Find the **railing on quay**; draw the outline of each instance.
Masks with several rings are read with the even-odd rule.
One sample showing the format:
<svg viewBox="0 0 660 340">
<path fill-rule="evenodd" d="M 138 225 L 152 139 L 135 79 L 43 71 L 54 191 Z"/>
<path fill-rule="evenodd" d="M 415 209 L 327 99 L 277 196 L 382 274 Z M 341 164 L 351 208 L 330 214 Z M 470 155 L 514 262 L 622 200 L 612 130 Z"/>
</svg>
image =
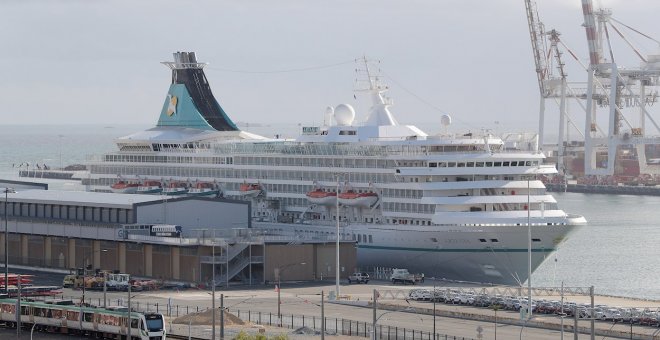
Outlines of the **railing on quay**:
<svg viewBox="0 0 660 340">
<path fill-rule="evenodd" d="M 305 327 L 318 331 L 322 331 L 322 321 L 320 316 L 308 315 L 282 314 L 280 319 L 276 313 L 226 308 L 226 311 L 245 321 L 265 325 L 293 329 Z M 434 338 L 433 333 L 389 325 L 377 324 L 376 331 L 376 339 L 387 340 L 477 340 L 473 338 L 436 333 Z M 332 334 L 372 338 L 373 327 L 371 322 L 337 318 L 325 317 L 325 334 Z M 182 305 L 172 305 L 135 301 L 132 305 L 132 310 L 140 312 L 156 312 L 173 318 L 206 311 L 210 307 L 205 307 Z M 127 299 L 113 299 L 108 301 L 109 306 L 122 306 L 127 307 Z M 89 304 L 101 306 L 103 302 L 101 298 L 92 299 L 86 298 Z M 69 297 L 73 300 L 79 300 L 79 297 Z"/>
</svg>

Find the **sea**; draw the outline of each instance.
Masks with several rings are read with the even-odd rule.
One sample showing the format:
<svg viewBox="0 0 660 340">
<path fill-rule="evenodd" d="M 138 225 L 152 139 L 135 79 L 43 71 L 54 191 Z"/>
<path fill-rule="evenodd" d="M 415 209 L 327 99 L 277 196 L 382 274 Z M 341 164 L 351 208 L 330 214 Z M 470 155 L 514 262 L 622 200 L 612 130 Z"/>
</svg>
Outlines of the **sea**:
<svg viewBox="0 0 660 340">
<path fill-rule="evenodd" d="M 543 263 L 532 275 L 532 286 L 547 287 L 559 287 L 562 283 L 567 287 L 585 287 L 594 286 L 597 294 L 653 300 L 660 300 L 660 197 L 569 193 L 553 193 L 562 209 L 568 212 L 584 215 L 589 225 L 577 231 L 552 254 Z M 17 126 L 1 125 L 0 130 L 0 178 L 18 180 L 18 171 L 21 166 L 25 168 L 28 162 L 33 169 L 37 164 L 55 168 L 72 164 L 84 164 L 89 157 L 116 150 L 114 142 L 116 138 L 146 129 L 152 126 L 128 125 L 107 126 L 93 125 L 25 125 Z M 296 126 L 260 126 L 244 126 L 243 129 L 266 136 L 293 136 Z M 82 186 L 66 181 L 39 179 L 39 181 L 48 183 L 52 190 L 83 190 Z"/>
</svg>

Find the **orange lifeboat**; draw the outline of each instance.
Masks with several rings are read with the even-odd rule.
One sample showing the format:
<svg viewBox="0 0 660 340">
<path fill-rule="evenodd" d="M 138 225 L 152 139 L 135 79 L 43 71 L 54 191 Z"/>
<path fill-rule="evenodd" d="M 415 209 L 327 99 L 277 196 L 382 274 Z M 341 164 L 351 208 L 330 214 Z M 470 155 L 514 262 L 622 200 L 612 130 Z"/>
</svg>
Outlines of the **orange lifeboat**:
<svg viewBox="0 0 660 340">
<path fill-rule="evenodd" d="M 140 185 L 139 183 L 135 183 L 124 181 L 119 181 L 111 186 L 111 188 L 112 192 L 117 193 L 136 193 L 138 188 Z"/>
<path fill-rule="evenodd" d="M 260 185 L 258 184 L 252 184 L 244 183 L 240 185 L 239 190 L 240 194 L 244 196 L 249 196 L 253 197 L 258 195 L 261 193 L 262 189 Z"/>
<path fill-rule="evenodd" d="M 312 203 L 320 205 L 331 205 L 336 204 L 337 194 L 334 192 L 327 191 L 320 189 L 315 190 L 311 191 L 306 194 L 308 200 Z"/>
<path fill-rule="evenodd" d="M 378 195 L 376 193 L 369 191 L 370 192 L 359 193 L 354 190 L 348 190 L 343 192 L 338 195 L 339 202 L 344 205 L 350 206 L 369 207 L 376 203 L 378 199 Z"/>
</svg>

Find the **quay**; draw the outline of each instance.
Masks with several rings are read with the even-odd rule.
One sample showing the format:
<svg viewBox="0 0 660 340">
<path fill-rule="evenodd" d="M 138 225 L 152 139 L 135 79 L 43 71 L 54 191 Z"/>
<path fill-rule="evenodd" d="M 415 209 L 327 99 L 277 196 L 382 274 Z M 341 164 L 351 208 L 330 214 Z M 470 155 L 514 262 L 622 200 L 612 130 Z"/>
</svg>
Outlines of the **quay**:
<svg viewBox="0 0 660 340">
<path fill-rule="evenodd" d="M 333 281 L 304 282 L 292 281 L 283 282 L 280 292 L 282 318 L 277 317 L 277 293 L 273 285 L 255 287 L 237 286 L 217 291 L 217 299 L 223 294 L 223 303 L 228 312 L 244 321 L 243 325 L 226 323 L 225 334 L 229 340 L 242 331 L 253 334 L 263 331 L 270 336 L 285 334 L 290 339 L 320 338 L 319 334 L 292 334 L 295 330 L 303 327 L 320 330 L 321 304 L 320 292 L 325 292 L 324 312 L 328 339 L 364 339 L 370 337 L 373 314 L 372 298 L 374 289 L 383 293 L 377 304 L 378 328 L 379 334 L 390 334 L 389 339 L 414 339 L 427 339 L 434 330 L 433 303 L 426 301 L 415 301 L 402 298 L 410 291 L 416 289 L 432 289 L 434 284 L 438 286 L 453 284 L 448 282 L 428 280 L 424 286 L 393 286 L 384 281 L 366 284 L 347 285 L 342 281 L 340 301 L 328 301 L 328 292 L 334 289 Z M 473 339 L 495 339 L 495 331 L 500 339 L 559 339 L 561 318 L 554 315 L 537 314 L 530 322 L 521 321 L 519 312 L 454 304 L 436 303 L 435 331 L 443 339 Z M 147 291 L 139 293 L 133 298 L 133 309 L 158 311 L 168 317 L 170 334 L 187 337 L 189 331 L 192 336 L 201 339 L 211 339 L 211 324 L 170 323 L 185 314 L 206 310 L 211 307 L 211 296 L 204 290 L 184 290 L 180 291 Z M 632 339 L 658 339 L 659 327 L 595 321 L 597 339 L 630 339 L 632 334 Z M 601 296 L 595 296 L 596 304 L 603 305 L 660 308 L 660 302 Z M 579 330 L 578 339 L 589 339 L 590 320 L 579 318 L 578 325 Z M 110 292 L 108 296 L 111 305 L 126 304 L 126 292 Z M 573 339 L 573 318 L 564 318 L 564 339 Z M 100 301 L 103 293 L 87 292 L 90 302 Z M 80 297 L 80 291 L 65 289 L 63 293 L 65 297 Z M 567 297 L 566 301 L 581 303 L 587 301 L 588 297 Z M 404 292 L 396 298 L 385 292 Z M 341 336 L 332 336 L 337 328 Z M 380 339 L 387 339 L 387 335 L 381 335 Z M 219 333 L 219 321 L 216 326 Z"/>
</svg>

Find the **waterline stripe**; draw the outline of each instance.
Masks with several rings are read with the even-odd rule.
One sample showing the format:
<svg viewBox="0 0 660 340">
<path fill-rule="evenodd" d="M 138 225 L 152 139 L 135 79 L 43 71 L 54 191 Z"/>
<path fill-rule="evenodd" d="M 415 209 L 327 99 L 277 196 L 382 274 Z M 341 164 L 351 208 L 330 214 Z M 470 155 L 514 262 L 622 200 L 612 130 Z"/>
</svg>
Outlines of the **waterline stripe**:
<svg viewBox="0 0 660 340">
<path fill-rule="evenodd" d="M 527 253 L 529 249 L 516 249 L 494 248 L 472 249 L 457 248 L 457 249 L 428 248 L 395 247 L 389 246 L 380 246 L 362 245 L 358 244 L 357 247 L 361 249 L 391 250 L 407 251 L 424 252 L 445 252 L 468 253 Z M 551 252 L 557 250 L 553 248 L 544 249 L 532 249 L 532 252 L 536 253 L 540 253 Z"/>
</svg>

